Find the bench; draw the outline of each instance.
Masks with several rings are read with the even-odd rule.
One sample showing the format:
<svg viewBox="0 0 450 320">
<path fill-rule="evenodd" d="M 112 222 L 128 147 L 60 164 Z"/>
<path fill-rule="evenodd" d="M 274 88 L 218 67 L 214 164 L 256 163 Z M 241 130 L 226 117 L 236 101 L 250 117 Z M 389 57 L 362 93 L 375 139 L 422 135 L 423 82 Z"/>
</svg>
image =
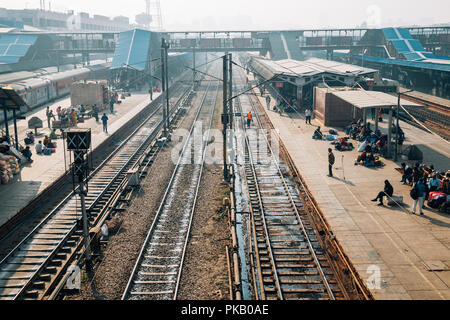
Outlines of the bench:
<svg viewBox="0 0 450 320">
<path fill-rule="evenodd" d="M 397 206 L 399 204 L 403 204 L 403 197 L 404 196 L 400 195 L 393 194 L 392 197 L 388 197 L 387 200 L 387 204 L 390 206 Z"/>
</svg>

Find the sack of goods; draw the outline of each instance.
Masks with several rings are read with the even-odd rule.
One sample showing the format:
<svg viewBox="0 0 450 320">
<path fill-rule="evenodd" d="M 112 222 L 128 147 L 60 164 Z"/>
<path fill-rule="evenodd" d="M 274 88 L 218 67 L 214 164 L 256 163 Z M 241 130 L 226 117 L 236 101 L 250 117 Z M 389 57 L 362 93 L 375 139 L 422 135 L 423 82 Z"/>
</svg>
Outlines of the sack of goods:
<svg viewBox="0 0 450 320">
<path fill-rule="evenodd" d="M 13 178 L 13 176 L 18 174 L 20 171 L 18 160 L 13 156 L 6 155 L 0 154 L 0 180 L 1 184 L 6 184 L 10 182 Z"/>
</svg>

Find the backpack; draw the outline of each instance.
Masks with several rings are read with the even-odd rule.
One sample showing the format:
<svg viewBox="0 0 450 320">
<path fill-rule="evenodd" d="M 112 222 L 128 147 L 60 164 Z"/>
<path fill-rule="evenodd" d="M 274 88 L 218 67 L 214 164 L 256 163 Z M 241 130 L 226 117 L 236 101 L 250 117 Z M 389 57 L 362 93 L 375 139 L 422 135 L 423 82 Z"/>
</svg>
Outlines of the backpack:
<svg viewBox="0 0 450 320">
<path fill-rule="evenodd" d="M 418 198 L 418 191 L 416 187 L 416 186 L 410 191 L 410 195 L 413 200 L 417 200 Z"/>
</svg>

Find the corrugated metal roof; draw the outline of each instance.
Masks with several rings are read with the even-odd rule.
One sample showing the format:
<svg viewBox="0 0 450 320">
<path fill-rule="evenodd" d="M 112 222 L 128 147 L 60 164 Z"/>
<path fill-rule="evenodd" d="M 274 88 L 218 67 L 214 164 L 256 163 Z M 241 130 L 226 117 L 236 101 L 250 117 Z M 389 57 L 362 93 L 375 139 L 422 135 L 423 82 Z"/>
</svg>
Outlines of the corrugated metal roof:
<svg viewBox="0 0 450 320">
<path fill-rule="evenodd" d="M 150 42 L 151 32 L 146 30 L 138 29 L 132 30 L 120 33 L 118 43 L 116 47 L 111 67 L 112 70 L 129 66 L 139 70 L 145 70 Z"/>
<path fill-rule="evenodd" d="M 340 62 L 314 58 L 303 61 L 288 59 L 277 61 L 261 59 L 262 58 L 253 58 L 253 65 L 257 72 L 259 73 L 267 79 L 271 78 L 274 76 L 284 74 L 284 75 L 301 77 L 306 76 L 310 76 L 323 73 L 330 73 L 347 76 L 350 75 L 352 76 L 357 75 L 370 74 L 376 72 L 376 70 L 353 65 L 345 64 Z"/>
<path fill-rule="evenodd" d="M 392 95 L 382 92 L 373 91 L 355 90 L 350 90 L 346 91 L 336 91 L 331 93 L 352 105 L 356 107 L 361 109 L 368 108 L 388 108 L 393 106 L 397 106 L 398 102 L 398 98 Z M 406 106 L 411 106 L 418 107 L 422 105 L 402 99 L 401 100 L 401 105 Z"/>
<path fill-rule="evenodd" d="M 405 66 L 418 68 L 435 70 L 447 72 L 450 72 L 450 65 L 426 62 L 427 61 L 408 61 L 391 59 L 387 59 L 374 57 L 364 56 L 364 61 L 371 61 L 375 62 L 391 64 L 395 64 Z M 363 56 L 354 56 L 361 61 L 362 57 Z M 445 62 L 445 58 L 441 61 Z"/>
</svg>

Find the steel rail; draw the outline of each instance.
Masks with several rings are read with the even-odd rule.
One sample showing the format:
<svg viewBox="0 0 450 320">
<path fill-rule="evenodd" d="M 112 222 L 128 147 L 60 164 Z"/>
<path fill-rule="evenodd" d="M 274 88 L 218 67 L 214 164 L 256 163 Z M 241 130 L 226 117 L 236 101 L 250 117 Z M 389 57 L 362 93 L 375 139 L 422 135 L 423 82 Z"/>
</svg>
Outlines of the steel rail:
<svg viewBox="0 0 450 320">
<path fill-rule="evenodd" d="M 219 89 L 219 86 L 217 86 L 215 97 L 214 104 L 211 110 L 210 119 L 208 126 L 208 131 L 207 137 L 204 141 L 204 147 L 203 145 L 204 150 L 202 155 L 202 159 L 199 176 L 197 183 L 195 192 L 194 196 L 194 200 L 191 211 L 190 217 L 187 234 L 184 246 L 183 247 L 182 259 L 181 260 L 175 289 L 174 298 L 173 300 L 176 300 L 178 292 L 180 282 L 181 278 L 183 263 L 184 265 L 185 254 L 190 235 L 191 227 L 195 210 L 197 202 L 198 195 L 201 179 L 203 175 L 203 169 L 206 156 L 207 146 L 210 137 L 211 131 L 210 129 L 212 125 L 213 117 L 216 105 L 217 105 L 217 101 Z"/>
<path fill-rule="evenodd" d="M 266 142 L 267 146 L 274 161 L 275 166 L 278 172 L 280 180 L 289 199 L 292 208 L 301 227 L 301 229 L 305 238 L 310 252 L 314 260 L 317 269 L 322 279 L 322 281 L 329 295 L 330 299 L 335 299 L 335 297 L 321 266 L 311 242 L 310 238 L 308 234 L 298 211 L 294 200 L 281 171 L 279 163 L 275 156 L 273 151 L 267 138 L 265 134 L 263 136 Z M 248 97 L 251 106 L 255 113 L 255 117 L 257 120 L 261 129 L 263 128 L 263 126 L 256 109 L 252 97 Z M 266 236 L 268 237 L 266 224 L 264 222 Z M 263 213 L 262 202 L 260 199 L 261 207 L 260 209 Z M 256 176 L 255 177 L 255 184 L 258 184 Z M 274 263 L 275 268 L 275 261 L 272 255 L 272 260 Z M 255 164 L 251 161 L 252 168 Z M 248 140 L 247 134 L 245 139 Z M 257 196 L 261 199 L 260 195 Z M 253 167 L 253 173 L 255 170 Z M 267 237 L 267 241 L 271 241 L 268 239 Z"/>
<path fill-rule="evenodd" d="M 27 276 L 23 276 L 21 284 L 13 287 L 14 288 L 21 287 L 14 296 L 9 295 L 5 296 L 11 299 L 17 299 L 30 285 L 33 282 L 43 269 L 47 267 L 51 259 L 58 253 L 69 238 L 73 235 L 77 228 L 75 221 L 67 222 L 71 220 L 67 220 L 67 221 L 59 223 L 67 226 L 67 231 L 61 238 L 55 247 L 49 253 L 44 256 L 44 260 L 39 264 L 37 263 L 38 267 L 31 271 Z M 19 252 L 24 252 L 20 249 L 28 242 L 31 242 L 35 234 L 44 229 L 59 212 L 67 206 L 69 205 L 71 200 L 76 198 L 74 190 L 50 212 L 42 222 L 38 225 L 0 262 L 0 266 L 7 266 L 13 264 L 8 261 Z M 126 144 L 161 108 L 161 103 L 144 121 L 140 126 L 135 130 L 89 175 L 89 180 L 96 176 L 101 169 L 105 167 L 109 160 L 119 153 Z M 18 272 L 11 268 L 4 270 L 0 270 L 0 278 L 2 282 L 6 284 L 0 286 L 4 288 L 10 288 L 7 277 L 1 277 L 1 273 L 11 273 Z M 145 138 L 142 143 L 126 162 L 129 163 L 136 154 L 139 149 L 149 140 Z M 102 192 L 102 194 L 111 186 L 112 182 L 110 181 Z M 119 172 L 125 168 L 127 164 L 125 164 L 120 168 Z M 117 178 L 118 174 L 113 177 L 112 181 Z M 26 259 L 25 255 L 22 259 Z M 39 257 L 43 257 L 41 254 Z M 157 126 L 156 131 L 159 126 Z"/>
<path fill-rule="evenodd" d="M 127 299 L 132 292 L 130 291 L 134 283 L 134 279 L 135 279 L 139 271 L 139 269 L 144 258 L 144 253 L 150 240 L 154 233 L 156 227 L 162 214 L 165 205 L 169 194 L 175 182 L 175 177 L 176 177 L 188 145 L 191 140 L 191 138 L 195 125 L 196 120 L 198 119 L 201 112 L 203 108 L 210 86 L 210 82 L 208 82 L 208 86 L 202 99 L 201 104 L 197 112 L 189 133 L 187 138 L 184 144 L 181 152 L 170 179 L 156 214 L 154 218 L 151 226 L 142 246 L 130 277 L 126 287 L 122 296 L 122 300 Z"/>
</svg>

